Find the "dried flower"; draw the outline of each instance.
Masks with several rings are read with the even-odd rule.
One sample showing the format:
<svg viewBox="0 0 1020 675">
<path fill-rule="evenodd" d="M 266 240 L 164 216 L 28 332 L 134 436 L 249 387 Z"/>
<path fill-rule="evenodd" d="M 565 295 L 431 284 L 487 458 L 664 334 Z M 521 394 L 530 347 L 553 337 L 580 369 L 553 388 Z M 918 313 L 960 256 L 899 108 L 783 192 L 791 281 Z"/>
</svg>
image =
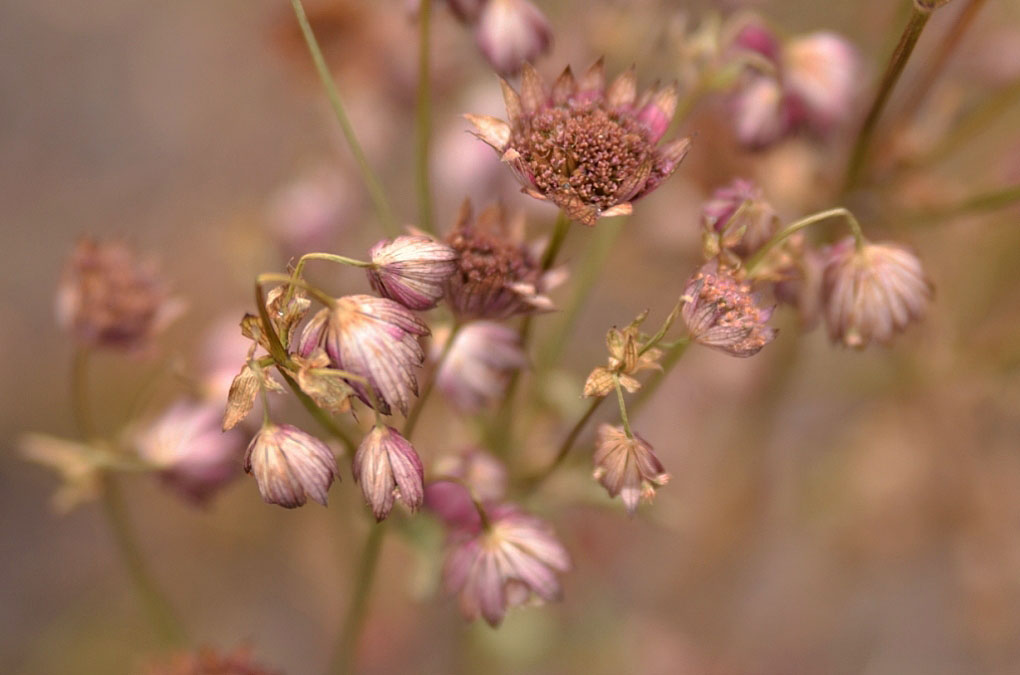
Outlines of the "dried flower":
<svg viewBox="0 0 1020 675">
<path fill-rule="evenodd" d="M 552 28 L 543 13 L 528 0 L 489 0 L 482 9 L 475 30 L 476 43 L 488 62 L 502 75 L 510 75 L 518 73 L 525 62 L 531 62 L 549 50 L 552 40 Z"/>
<path fill-rule="evenodd" d="M 603 63 L 600 59 L 576 82 L 569 66 L 548 90 L 531 64 L 523 65 L 520 94 L 502 80 L 509 123 L 490 116 L 465 115 L 475 127 L 477 136 L 494 148 L 511 168 L 529 196 L 554 202 L 571 218 L 591 227 L 598 218 L 631 213 L 631 202 L 653 191 L 677 168 L 690 146 L 690 138 L 677 139 L 661 147 L 657 145 L 669 126 L 677 106 L 678 93 L 676 84 L 654 89 L 638 98 L 634 70 L 624 72 L 606 89 Z"/>
<path fill-rule="evenodd" d="M 94 448 L 82 443 L 37 433 L 27 433 L 18 438 L 18 450 L 25 459 L 54 470 L 60 475 L 61 483 L 52 500 L 54 509 L 60 513 L 67 513 L 78 505 L 95 499 L 100 493 L 101 479 L 104 463 Z"/>
<path fill-rule="evenodd" d="M 682 298 L 684 302 L 681 315 L 693 339 L 702 344 L 739 357 L 753 356 L 775 338 L 776 330 L 766 325 L 772 314 L 772 309 L 761 309 L 748 284 L 738 281 L 728 268 L 720 267 L 716 259 L 702 266 L 690 279 L 684 289 Z"/>
<path fill-rule="evenodd" d="M 437 385 L 451 404 L 465 412 L 476 412 L 499 400 L 502 396 L 511 373 L 527 365 L 527 358 L 520 346 L 519 332 L 505 325 L 489 321 L 477 321 L 464 325 L 453 338 L 453 343 L 435 376 Z M 441 350 L 445 341 L 436 339 L 434 345 L 437 350 Z"/>
<path fill-rule="evenodd" d="M 570 570 L 569 554 L 545 522 L 511 505 L 503 505 L 489 510 L 487 526 L 471 531 L 461 531 L 456 534 L 443 571 L 444 585 L 449 593 L 458 594 L 460 611 L 466 619 L 473 620 L 481 616 L 493 627 L 500 624 L 508 608 L 521 605 L 532 599 L 539 601 L 553 601 L 560 597 L 561 589 L 557 574 Z"/>
<path fill-rule="evenodd" d="M 221 488 L 238 475 L 243 438 L 238 431 L 221 432 L 220 423 L 221 410 L 218 404 L 182 401 L 169 407 L 159 418 L 135 434 L 134 443 L 139 456 L 159 469 L 162 481 L 185 497 L 197 503 L 205 502 Z"/>
<path fill-rule="evenodd" d="M 596 367 L 589 375 L 585 383 L 583 393 L 584 397 L 602 397 L 614 391 L 618 379 L 623 388 L 632 393 L 640 389 L 641 383 L 631 375 L 649 369 L 662 369 L 657 362 L 663 353 L 658 347 L 651 347 L 642 351 L 640 326 L 648 315 L 647 310 L 622 330 L 614 327 L 606 333 L 606 346 L 609 353 L 607 367 Z M 675 318 L 675 314 L 669 318 L 669 324 Z"/>
<path fill-rule="evenodd" d="M 248 446 L 244 459 L 245 472 L 254 474 L 261 495 L 267 503 L 293 508 L 304 505 L 308 497 L 324 506 L 327 504 L 327 492 L 333 481 L 339 477 L 333 453 L 327 445 L 318 439 L 290 425 L 267 424 L 260 429 Z"/>
<path fill-rule="evenodd" d="M 428 327 L 412 312 L 399 303 L 392 300 L 365 295 L 351 295 L 337 299 L 333 307 L 321 310 L 306 325 L 297 343 L 297 353 L 309 357 L 317 347 L 324 347 L 335 367 L 365 378 L 374 389 L 374 398 L 360 381 L 349 382 L 362 401 L 369 405 L 378 405 L 379 413 L 388 414 L 394 406 L 406 416 L 412 396 L 417 396 L 418 386 L 415 370 L 424 362 L 424 352 L 417 338 L 430 334 Z"/>
<path fill-rule="evenodd" d="M 903 246 L 891 242 L 881 243 L 865 242 L 858 248 L 852 236 L 830 247 L 827 252 L 823 280 L 823 297 L 825 317 L 831 338 L 849 347 L 864 348 L 873 340 L 885 344 L 898 332 L 902 332 L 911 321 L 922 319 L 933 294 L 933 286 L 926 276 L 918 258 Z"/>
<path fill-rule="evenodd" d="M 447 279 L 456 271 L 457 253 L 449 246 L 425 236 L 404 235 L 391 240 L 382 240 L 370 249 L 370 255 L 373 266 L 368 269 L 368 277 L 373 288 L 382 296 L 396 301 L 413 310 L 420 311 L 434 308 L 443 296 Z"/>
<path fill-rule="evenodd" d="M 524 243 L 524 223 L 520 217 L 508 223 L 502 208 L 497 205 L 490 206 L 473 219 L 470 202 L 464 201 L 455 225 L 445 240 L 459 254 L 457 271 L 448 280 L 447 297 L 452 309 L 462 318 L 479 318 L 496 319 L 553 309 L 552 302 L 543 294 L 553 287 L 562 275 L 558 271 L 543 272 L 537 256 Z"/>
<path fill-rule="evenodd" d="M 129 351 L 141 350 L 183 310 L 183 302 L 170 297 L 151 264 L 139 261 L 129 247 L 121 242 L 99 242 L 86 238 L 80 240 L 65 265 L 57 294 L 57 316 L 59 324 L 84 346 Z"/>
<path fill-rule="evenodd" d="M 363 439 L 354 457 L 353 468 L 354 480 L 359 483 L 366 501 L 371 507 L 377 521 L 381 521 L 388 516 L 397 498 L 413 512 L 422 505 L 424 497 L 424 470 L 420 459 L 413 446 L 392 427 L 377 424 Z"/>
<path fill-rule="evenodd" d="M 656 486 L 663 486 L 669 481 L 670 477 L 655 454 L 651 445 L 637 434 L 629 438 L 623 428 L 602 424 L 598 431 L 594 461 L 595 467 L 594 476 L 606 489 L 610 497 L 620 496 L 629 514 L 634 514 L 641 499 L 650 500 L 654 497 Z"/>
</svg>

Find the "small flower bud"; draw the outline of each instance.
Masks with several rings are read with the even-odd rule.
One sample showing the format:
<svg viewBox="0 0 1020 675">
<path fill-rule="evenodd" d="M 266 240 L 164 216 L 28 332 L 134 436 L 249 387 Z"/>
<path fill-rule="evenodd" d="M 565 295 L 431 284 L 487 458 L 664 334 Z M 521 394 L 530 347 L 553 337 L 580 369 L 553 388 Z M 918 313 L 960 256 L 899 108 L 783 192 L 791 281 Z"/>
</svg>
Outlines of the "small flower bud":
<svg viewBox="0 0 1020 675">
<path fill-rule="evenodd" d="M 244 459 L 244 470 L 254 475 L 260 494 L 267 503 L 293 508 L 304 505 L 308 497 L 324 506 L 327 504 L 327 492 L 333 481 L 339 478 L 333 453 L 325 443 L 293 426 L 268 424 L 259 431 L 249 444 Z"/>
<path fill-rule="evenodd" d="M 841 36 L 831 32 L 819 32 L 795 38 L 789 41 L 783 49 L 783 85 L 793 107 L 801 112 L 806 123 L 815 131 L 824 133 L 840 123 L 853 113 L 853 99 L 858 82 L 859 68 L 857 52 L 849 42 Z"/>
<path fill-rule="evenodd" d="M 424 236 L 403 235 L 391 240 L 382 240 L 372 247 L 369 254 L 374 267 L 368 268 L 368 277 L 373 288 L 382 296 L 396 301 L 413 310 L 422 311 L 435 307 L 444 294 L 446 281 L 456 269 L 457 253 L 449 246 Z"/>
<path fill-rule="evenodd" d="M 866 242 L 858 249 L 853 238 L 849 237 L 831 247 L 827 253 L 823 279 L 823 297 L 825 317 L 831 338 L 849 347 L 865 348 L 872 340 L 887 344 L 895 334 L 904 330 L 910 322 L 922 319 L 933 294 L 933 288 L 916 256 L 899 244 Z"/>
<path fill-rule="evenodd" d="M 730 185 L 717 189 L 710 200 L 702 206 L 702 223 L 705 240 L 705 257 L 714 257 L 724 251 L 731 253 L 738 260 L 745 260 L 771 239 L 778 229 L 779 221 L 776 211 L 764 197 L 762 190 L 749 181 L 737 178 Z"/>
<path fill-rule="evenodd" d="M 363 439 L 354 457 L 353 472 L 355 481 L 359 483 L 367 503 L 371 506 L 377 521 L 381 521 L 387 517 L 392 509 L 395 499 L 399 499 L 413 512 L 420 507 L 424 498 L 424 472 L 421 460 L 411 444 L 392 427 L 377 424 Z"/>
<path fill-rule="evenodd" d="M 475 31 L 475 36 L 478 47 L 487 60 L 499 74 L 506 76 L 518 73 L 525 62 L 534 62 L 536 58 L 549 51 L 552 40 L 552 28 L 545 16 L 529 0 L 489 0 L 482 9 Z"/>
<path fill-rule="evenodd" d="M 502 396 L 511 373 L 527 365 L 527 358 L 520 346 L 520 339 L 517 331 L 505 325 L 489 321 L 476 321 L 463 326 L 453 338 L 453 343 L 435 376 L 437 385 L 448 401 L 463 412 L 476 412 L 498 401 Z M 444 349 L 442 342 L 437 340 L 434 345 L 437 351 Z"/>
<path fill-rule="evenodd" d="M 741 144 L 752 150 L 759 150 L 769 146 L 786 135 L 792 127 L 789 112 L 784 106 L 783 91 L 779 81 L 772 76 L 756 74 L 748 77 L 737 93 L 733 105 L 733 114 L 736 136 Z"/>
<path fill-rule="evenodd" d="M 634 514 L 641 499 L 650 500 L 654 497 L 656 486 L 663 486 L 671 479 L 654 453 L 652 446 L 636 434 L 631 438 L 627 436 L 623 428 L 604 424 L 599 427 L 594 458 L 595 469 L 593 475 L 606 489 L 610 497 L 620 496 L 629 514 Z"/>
<path fill-rule="evenodd" d="M 728 269 L 721 266 L 714 260 L 707 263 L 692 276 L 685 286 L 682 298 L 684 302 L 681 315 L 693 339 L 702 344 L 739 357 L 753 356 L 774 339 L 776 331 L 766 324 L 772 313 L 772 309 L 761 309 L 747 284 L 737 281 Z"/>
</svg>

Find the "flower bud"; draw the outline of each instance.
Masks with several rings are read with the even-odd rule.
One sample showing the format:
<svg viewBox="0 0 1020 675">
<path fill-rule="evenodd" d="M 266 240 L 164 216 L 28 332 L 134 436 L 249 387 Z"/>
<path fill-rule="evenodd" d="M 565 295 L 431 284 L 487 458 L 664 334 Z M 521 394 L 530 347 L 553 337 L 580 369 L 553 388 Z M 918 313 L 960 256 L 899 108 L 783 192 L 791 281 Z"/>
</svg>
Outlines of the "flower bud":
<svg viewBox="0 0 1020 675">
<path fill-rule="evenodd" d="M 411 310 L 422 311 L 435 307 L 444 294 L 446 281 L 456 269 L 457 253 L 449 246 L 424 236 L 403 235 L 391 240 L 382 240 L 370 249 L 370 255 L 373 266 L 367 270 L 370 284 L 382 296 L 398 302 Z"/>
<path fill-rule="evenodd" d="M 641 499 L 651 500 L 655 493 L 655 487 L 664 485 L 671 479 L 654 453 L 652 446 L 639 436 L 628 437 L 623 428 L 602 424 L 598 431 L 594 461 L 595 467 L 594 476 L 606 489 L 610 497 L 620 496 L 629 514 L 633 516 Z"/>
<path fill-rule="evenodd" d="M 791 39 L 785 46 L 783 52 L 783 84 L 793 106 L 802 112 L 806 123 L 816 131 L 824 132 L 847 118 L 853 111 L 852 103 L 859 73 L 857 52 L 845 38 L 834 33 L 820 32 Z"/>
<path fill-rule="evenodd" d="M 257 433 L 248 446 L 244 459 L 244 470 L 254 475 L 260 494 L 267 503 L 293 508 L 304 505 L 308 497 L 324 506 L 327 504 L 327 492 L 333 481 L 339 477 L 333 453 L 327 445 L 318 439 L 290 425 L 267 424 Z"/>
<path fill-rule="evenodd" d="M 778 80 L 771 76 L 757 74 L 748 77 L 744 85 L 739 89 L 733 104 L 733 112 L 736 135 L 740 143 L 750 149 L 756 150 L 765 148 L 786 135 L 791 127 L 790 115 L 783 102 L 783 90 Z"/>
<path fill-rule="evenodd" d="M 377 521 L 381 521 L 387 517 L 392 509 L 395 499 L 399 499 L 413 512 L 420 507 L 424 498 L 424 472 L 421 460 L 411 444 L 392 427 L 377 424 L 363 439 L 354 457 L 353 472 L 355 481 L 359 483 L 367 503 L 371 506 Z"/>
<path fill-rule="evenodd" d="M 825 317 L 831 339 L 851 347 L 864 348 L 873 340 L 882 343 L 888 343 L 895 334 L 904 330 L 910 322 L 922 319 L 933 294 L 933 288 L 916 256 L 904 247 L 894 243 L 876 243 L 866 242 L 858 249 L 853 238 L 849 237 L 830 248 L 827 253 L 823 279 L 823 297 Z"/>
<path fill-rule="evenodd" d="M 772 309 L 761 309 L 747 284 L 737 281 L 730 270 L 721 266 L 714 260 L 706 264 L 694 274 L 685 286 L 682 298 L 684 302 L 681 315 L 693 339 L 702 344 L 739 357 L 753 356 L 774 338 L 777 331 L 766 325 L 772 313 Z"/>
<path fill-rule="evenodd" d="M 552 28 L 545 16 L 528 0 L 489 0 L 482 9 L 475 30 L 475 36 L 478 47 L 487 60 L 499 74 L 506 76 L 518 73 L 525 62 L 531 62 L 549 50 L 552 40 Z"/>
<path fill-rule="evenodd" d="M 464 412 L 476 412 L 499 400 L 502 396 L 511 373 L 527 365 L 527 358 L 520 346 L 520 338 L 517 331 L 505 325 L 489 321 L 476 321 L 463 326 L 452 339 L 454 340 L 436 375 L 436 383 L 449 402 Z M 443 348 L 438 340 L 434 345 L 438 351 Z"/>
<path fill-rule="evenodd" d="M 736 179 L 730 185 L 716 190 L 711 199 L 702 207 L 702 224 L 705 237 L 705 252 L 708 257 L 713 257 L 724 251 L 731 253 L 739 260 L 745 260 L 771 239 L 778 229 L 779 221 L 776 211 L 764 197 L 762 190 L 749 180 Z"/>
</svg>

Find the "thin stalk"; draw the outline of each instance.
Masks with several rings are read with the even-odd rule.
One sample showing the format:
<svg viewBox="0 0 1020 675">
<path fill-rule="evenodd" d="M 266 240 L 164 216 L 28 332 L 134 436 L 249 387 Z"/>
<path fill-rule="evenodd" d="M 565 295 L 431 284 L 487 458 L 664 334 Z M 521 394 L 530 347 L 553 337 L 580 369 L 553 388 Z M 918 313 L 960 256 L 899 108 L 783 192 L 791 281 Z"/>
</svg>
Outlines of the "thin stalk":
<svg viewBox="0 0 1020 675">
<path fill-rule="evenodd" d="M 343 102 L 307 17 L 301 0 L 290 0 L 316 69 L 358 168 L 374 206 L 383 229 L 388 235 L 393 236 L 398 233 L 396 222 L 380 182 L 369 163 L 347 114 Z"/>
<path fill-rule="evenodd" d="M 1016 81 L 995 92 L 990 94 L 959 118 L 951 130 L 941 138 L 933 149 L 913 164 L 915 166 L 925 166 L 937 163 L 951 156 L 984 132 L 1001 116 L 1012 108 L 1020 99 L 1020 81 Z"/>
<path fill-rule="evenodd" d="M 862 230 L 857 220 L 850 211 L 842 207 L 837 207 L 808 216 L 789 225 L 775 235 L 754 254 L 747 262 L 745 266 L 746 273 L 750 274 L 754 269 L 767 255 L 771 250 L 798 231 L 829 218 L 838 217 L 844 218 L 848 224 L 854 237 L 858 249 L 862 246 L 865 240 Z"/>
<path fill-rule="evenodd" d="M 904 217 L 905 222 L 915 224 L 929 224 L 934 221 L 941 221 L 967 215 L 992 211 L 1011 206 L 1020 202 L 1020 185 L 1017 185 L 973 196 L 957 204 L 928 211 L 922 211 L 915 214 L 909 214 Z"/>
<path fill-rule="evenodd" d="M 352 577 L 350 587 L 353 594 L 342 628 L 332 671 L 341 675 L 353 674 L 356 663 L 358 641 L 367 616 L 368 602 L 371 592 L 386 528 L 384 522 L 371 526 L 363 546 L 361 557 Z"/>
<path fill-rule="evenodd" d="M 530 492 L 538 488 L 564 461 L 580 435 L 594 414 L 604 401 L 606 397 L 599 397 L 592 400 L 589 406 L 564 439 L 551 463 L 544 469 L 532 477 L 526 482 L 525 491 Z"/>
<path fill-rule="evenodd" d="M 615 382 L 615 387 L 622 424 L 627 438 L 633 438 L 633 433 L 631 428 L 621 383 L 618 376 L 614 378 Z"/>
<path fill-rule="evenodd" d="M 923 11 L 914 6 L 907 24 L 891 57 L 878 89 L 874 100 L 866 116 L 853 147 L 848 164 L 844 181 L 844 192 L 848 191 L 858 184 L 879 120 L 887 102 L 905 67 L 924 28 L 930 17 L 931 11 Z"/>
<path fill-rule="evenodd" d="M 666 353 L 661 362 L 662 370 L 658 372 L 644 384 L 640 391 L 636 394 L 630 407 L 631 414 L 635 414 L 649 400 L 679 361 L 686 351 L 690 344 L 690 339 L 676 344 Z"/>
<path fill-rule="evenodd" d="M 427 232 L 434 234 L 433 209 L 429 173 L 429 160 L 431 113 L 430 68 L 430 34 L 431 0 L 420 0 L 418 16 L 419 20 L 419 60 L 416 114 L 416 178 L 419 212 L 418 225 Z"/>
<path fill-rule="evenodd" d="M 445 362 L 452 348 L 455 339 L 462 325 L 457 321 L 453 326 L 441 353 L 434 366 L 431 374 L 424 388 L 406 420 L 402 434 L 404 438 L 410 440 L 422 412 L 435 386 L 439 371 Z"/>
</svg>

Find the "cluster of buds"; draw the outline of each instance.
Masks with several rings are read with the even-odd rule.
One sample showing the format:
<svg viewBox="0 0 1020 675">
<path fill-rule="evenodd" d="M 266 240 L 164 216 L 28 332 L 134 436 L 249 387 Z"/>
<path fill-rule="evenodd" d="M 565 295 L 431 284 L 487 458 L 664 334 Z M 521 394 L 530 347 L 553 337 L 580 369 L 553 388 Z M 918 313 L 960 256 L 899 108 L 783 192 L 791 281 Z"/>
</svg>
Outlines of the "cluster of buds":
<svg viewBox="0 0 1020 675">
<path fill-rule="evenodd" d="M 627 391 L 633 393 L 640 389 L 642 383 L 632 376 L 642 370 L 661 369 L 658 362 L 663 353 L 653 341 L 643 342 L 639 327 L 649 314 L 646 310 L 622 330 L 613 327 L 606 334 L 606 346 L 609 354 L 607 366 L 594 368 L 585 382 L 583 396 L 588 397 L 603 397 L 615 390 L 617 381 Z M 668 320 L 667 327 L 675 319 L 675 315 Z"/>
<path fill-rule="evenodd" d="M 734 98 L 734 120 L 739 141 L 753 149 L 764 148 L 803 128 L 819 134 L 828 134 L 852 114 L 852 102 L 859 69 L 857 52 L 843 37 L 829 32 L 820 32 L 792 38 L 783 43 L 771 29 L 760 22 L 752 21 L 737 32 L 732 47 L 739 55 L 754 57 L 739 85 Z"/>
<path fill-rule="evenodd" d="M 547 17 L 529 0 L 448 0 L 449 7 L 460 21 L 473 27 L 476 43 L 481 53 L 496 72 L 504 76 L 517 75 L 525 63 L 533 61 L 548 52 L 552 44 L 552 29 Z"/>
<path fill-rule="evenodd" d="M 508 122 L 484 115 L 466 115 L 478 137 L 496 150 L 502 161 L 508 164 L 528 195 L 554 203 L 571 219 L 592 227 L 600 217 L 630 214 L 632 202 L 652 192 L 675 171 L 691 146 L 689 137 L 658 146 L 676 112 L 678 97 L 677 84 L 653 88 L 639 97 L 635 70 L 627 70 L 607 87 L 603 63 L 600 59 L 577 80 L 568 66 L 551 87 L 546 87 L 537 71 L 527 63 L 522 70 L 520 93 L 502 80 Z"/>
</svg>

